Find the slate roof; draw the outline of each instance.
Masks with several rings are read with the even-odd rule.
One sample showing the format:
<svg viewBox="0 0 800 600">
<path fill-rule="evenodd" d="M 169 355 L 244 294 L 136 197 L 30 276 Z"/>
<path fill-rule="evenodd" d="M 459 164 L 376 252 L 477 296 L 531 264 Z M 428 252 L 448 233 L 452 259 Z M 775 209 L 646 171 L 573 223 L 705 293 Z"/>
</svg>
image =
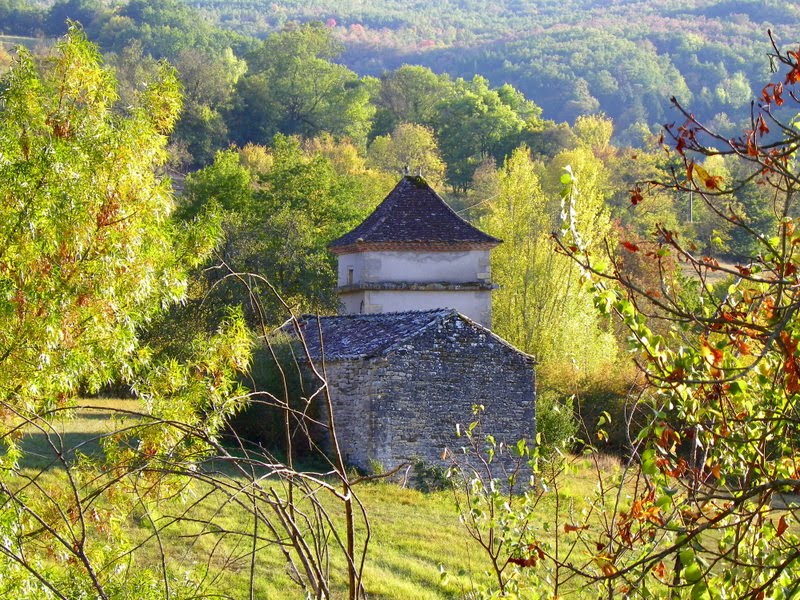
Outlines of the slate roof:
<svg viewBox="0 0 800 600">
<path fill-rule="evenodd" d="M 442 245 L 462 245 L 466 244 L 495 246 L 502 241 L 479 230 L 457 215 L 427 183 L 421 176 L 404 176 L 379 206 L 357 227 L 329 244 L 329 248 L 335 252 L 341 252 L 357 244 L 413 244 L 428 243 Z"/>
<path fill-rule="evenodd" d="M 387 354 L 398 345 L 449 318 L 460 318 L 471 326 L 480 329 L 503 345 L 533 361 L 533 357 L 527 355 L 487 329 L 465 317 L 453 309 L 437 309 L 433 310 L 332 316 L 303 315 L 298 321 L 312 360 L 320 360 L 323 354 L 319 335 L 321 330 L 324 349 L 324 359 L 330 361 L 363 359 Z M 295 334 L 294 323 L 290 319 L 279 330 L 291 334 Z"/>
</svg>

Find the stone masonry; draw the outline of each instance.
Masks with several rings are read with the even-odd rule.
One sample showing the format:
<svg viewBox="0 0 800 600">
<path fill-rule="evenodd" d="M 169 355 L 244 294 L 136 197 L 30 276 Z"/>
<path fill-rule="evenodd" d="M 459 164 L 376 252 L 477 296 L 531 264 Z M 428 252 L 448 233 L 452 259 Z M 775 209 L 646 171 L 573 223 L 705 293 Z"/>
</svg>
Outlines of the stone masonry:
<svg viewBox="0 0 800 600">
<path fill-rule="evenodd" d="M 375 460 L 387 470 L 417 457 L 431 464 L 440 464 L 444 448 L 454 449 L 464 443 L 456 437 L 456 422 L 464 426 L 474 420 L 473 405 L 484 405 L 483 430 L 494 435 L 498 441 L 513 443 L 522 438 L 533 440 L 535 432 L 533 360 L 486 329 L 453 310 L 436 310 L 367 315 L 309 318 L 303 329 L 313 360 L 325 362 L 340 445 L 347 461 L 367 471 Z M 319 343 L 318 332 L 322 330 L 323 346 Z"/>
</svg>

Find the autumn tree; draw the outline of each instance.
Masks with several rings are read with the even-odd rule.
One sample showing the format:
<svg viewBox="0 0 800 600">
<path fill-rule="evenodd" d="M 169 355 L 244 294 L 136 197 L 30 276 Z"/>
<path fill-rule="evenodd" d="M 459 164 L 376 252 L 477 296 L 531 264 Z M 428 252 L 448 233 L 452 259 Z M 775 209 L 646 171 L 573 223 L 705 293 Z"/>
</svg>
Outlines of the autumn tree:
<svg viewBox="0 0 800 600">
<path fill-rule="evenodd" d="M 0 184 L 3 244 L 0 250 L 0 285 L 5 291 L 0 302 L 2 360 L 0 440 L 3 450 L 0 483 L 0 528 L 5 541 L 0 557 L 0 590 L 17 598 L 122 596 L 154 586 L 182 587 L 169 572 L 135 571 L 124 533 L 96 501 L 115 491 L 130 500 L 116 502 L 121 520 L 136 500 L 130 486 L 131 463 L 122 458 L 114 475 L 86 464 L 77 469 L 54 433 L 53 423 L 68 414 L 79 391 L 92 392 L 114 380 L 134 385 L 149 403 L 151 420 L 162 414 L 168 396 L 172 417 L 215 436 L 225 412 L 235 409 L 236 402 L 219 411 L 213 408 L 238 387 L 233 374 L 247 364 L 248 340 L 233 318 L 219 335 L 196 338 L 184 364 L 173 363 L 173 382 L 164 388 L 163 366 L 150 361 L 148 352 L 139 345 L 141 326 L 186 293 L 187 270 L 206 257 L 215 239 L 214 231 L 172 221 L 173 200 L 169 182 L 157 174 L 166 157 L 167 137 L 178 116 L 180 97 L 174 73 L 166 66 L 142 89 L 124 117 L 115 110 L 115 79 L 79 29 L 74 27 L 41 64 L 21 49 L 0 86 Z M 44 486 L 36 483 L 43 475 L 19 470 L 22 430 L 43 435 L 54 449 L 54 483 Z M 184 438 L 168 428 L 154 427 L 136 433 L 151 458 L 169 452 L 179 465 L 192 451 Z"/>
<path fill-rule="evenodd" d="M 633 451 L 638 465 L 626 487 L 631 502 L 602 519 L 614 527 L 586 521 L 570 534 L 593 555 L 592 561 L 578 570 L 609 597 L 619 593 L 677 598 L 791 598 L 797 596 L 800 546 L 791 509 L 800 480 L 798 476 L 798 338 L 796 197 L 799 183 L 796 161 L 800 138 L 792 125 L 798 111 L 796 90 L 800 80 L 800 50 L 784 51 L 774 42 L 771 58 L 782 70 L 781 78 L 766 85 L 751 110 L 750 127 L 737 137 L 726 137 L 707 127 L 679 102 L 673 101 L 683 121 L 666 129 L 667 149 L 679 162 L 669 178 L 636 186 L 630 196 L 633 206 L 647 205 L 650 188 L 692 195 L 719 225 L 751 238 L 752 254 L 733 264 L 723 264 L 664 225 L 656 228 L 650 247 L 628 246 L 626 252 L 643 252 L 655 266 L 676 260 L 684 272 L 693 272 L 695 294 L 688 294 L 675 282 L 676 272 L 664 267 L 658 293 L 640 286 L 619 267 L 619 257 L 589 249 L 567 219 L 560 246 L 583 266 L 595 286 L 597 307 L 619 316 L 628 329 L 633 355 L 649 385 L 651 424 L 638 436 Z M 764 235 L 737 200 L 736 193 L 752 184 L 766 191 L 775 226 Z M 672 328 L 668 335 L 655 334 L 649 322 L 655 315 L 668 320 Z M 567 179 L 567 195 L 573 203 L 580 195 L 580 179 Z M 740 163 L 732 178 L 721 170 L 722 158 Z"/>
<path fill-rule="evenodd" d="M 0 596 L 25 599 L 58 598 L 147 599 L 206 596 L 216 593 L 211 564 L 231 565 L 245 545 L 250 549 L 250 596 L 255 595 L 256 556 L 266 548 L 278 547 L 294 582 L 316 599 L 332 597 L 331 553 L 342 551 L 348 599 L 364 598 L 361 576 L 368 539 L 356 539 L 355 529 L 368 527 L 342 458 L 336 451 L 319 457 L 328 467 L 325 476 L 310 475 L 234 437 L 228 446 L 222 442 L 228 419 L 250 401 L 274 397 L 241 387 L 254 341 L 237 309 L 225 310 L 211 328 L 197 328 L 167 347 L 142 331 L 161 324 L 165 310 L 188 297 L 189 269 L 202 265 L 220 238 L 219 220 L 210 213 L 226 210 L 221 201 L 185 220 L 175 220 L 171 186 L 160 173 L 166 159 L 167 137 L 178 116 L 180 96 L 175 75 L 166 65 L 133 96 L 133 104 L 118 109 L 114 77 L 80 31 L 74 27 L 41 65 L 22 50 L 0 85 L 0 196 L 3 215 L 0 257 L 2 373 L 0 377 L 0 537 Z M 93 410 L 77 394 L 96 391 L 110 382 L 122 382 L 136 395 L 135 407 L 118 409 L 107 431 L 73 446 L 58 426 L 77 411 Z M 216 537 L 203 559 L 188 565 L 176 562 L 162 538 L 175 532 L 192 543 Z M 208 503 L 241 508 L 248 515 L 241 523 L 220 527 L 209 521 Z M 45 470 L 25 468 L 24 440 L 33 435 L 43 439 Z M 231 165 L 222 165 L 218 174 L 227 192 L 238 184 L 242 203 L 248 199 L 248 179 L 238 180 Z M 147 530 L 133 542 L 128 528 L 142 523 Z M 282 481 L 266 494 L 256 479 Z M 182 505 L 175 515 L 165 515 L 165 501 Z M 292 414 L 296 426 L 306 432 L 310 422 Z M 333 416 L 324 428 L 336 446 Z M 320 375 L 310 381 L 321 389 L 315 397 L 326 398 Z M 258 152 L 250 151 L 250 164 L 260 164 Z M 208 460 L 213 457 L 227 466 L 220 471 Z M 300 152 L 296 141 L 285 152 Z M 221 550 L 230 539 L 234 550 Z M 339 206 L 325 207 L 338 216 Z"/>
<path fill-rule="evenodd" d="M 560 209 L 558 192 L 552 194 L 543 178 L 543 165 L 534 162 L 525 146 L 514 151 L 500 170 L 497 194 L 482 208 L 487 211 L 479 223 L 488 232 L 504 240 L 503 244 L 492 252 L 492 276 L 499 286 L 493 298 L 493 326 L 498 333 L 522 349 L 536 354 L 544 388 L 554 388 L 563 393 L 574 393 L 580 389 L 580 381 L 586 382 L 613 363 L 616 355 L 616 343 L 595 314 L 591 296 L 582 284 L 580 273 L 573 261 L 554 252 L 552 233 L 557 227 Z M 558 161 L 574 160 L 577 171 L 586 176 L 586 192 L 577 212 L 586 239 L 596 248 L 609 232 L 608 213 L 604 205 L 603 181 L 591 182 L 603 173 L 603 165 L 588 155 L 580 157 L 573 153 L 562 157 Z"/>
</svg>

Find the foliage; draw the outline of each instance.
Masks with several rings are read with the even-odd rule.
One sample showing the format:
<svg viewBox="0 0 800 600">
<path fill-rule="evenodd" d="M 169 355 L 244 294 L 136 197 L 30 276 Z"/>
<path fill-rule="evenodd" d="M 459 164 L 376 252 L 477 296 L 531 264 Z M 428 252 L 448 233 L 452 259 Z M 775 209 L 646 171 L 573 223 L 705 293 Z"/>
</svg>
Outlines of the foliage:
<svg viewBox="0 0 800 600">
<path fill-rule="evenodd" d="M 532 102 L 526 100 L 515 90 L 509 86 L 491 90 L 487 80 L 477 75 L 470 82 L 460 80 L 455 83 L 456 93 L 449 99 L 440 101 L 437 107 L 433 125 L 443 151 L 443 157 L 448 167 L 448 181 L 456 188 L 465 189 L 480 162 L 488 155 L 500 160 L 515 146 L 520 134 L 527 129 L 535 129 L 539 124 L 540 109 Z"/>
<path fill-rule="evenodd" d="M 797 344 L 795 197 L 798 181 L 795 161 L 799 140 L 793 125 L 797 111 L 795 89 L 800 80 L 800 51 L 783 51 L 773 43 L 772 59 L 784 69 L 783 79 L 766 85 L 750 116 L 754 127 L 731 139 L 710 130 L 676 101 L 685 120 L 679 127 L 667 127 L 673 150 L 684 166 L 669 181 L 650 184 L 683 193 L 692 192 L 718 222 L 750 236 L 760 253 L 750 261 L 726 266 L 686 245 L 670 230 L 659 228 L 650 260 L 678 260 L 697 274 L 699 301 L 688 302 L 669 278 L 662 281 L 662 296 L 656 298 L 619 273 L 614 256 L 606 265 L 567 226 L 561 247 L 574 255 L 595 283 L 598 308 L 618 315 L 627 327 L 634 355 L 652 390 L 654 404 L 650 425 L 640 434 L 638 455 L 643 481 L 631 489 L 632 505 L 618 515 L 616 530 L 603 533 L 602 572 L 609 585 L 643 594 L 667 585 L 675 598 L 683 588 L 694 598 L 789 598 L 797 596 L 798 539 L 791 526 L 793 513 L 781 511 L 788 492 L 798 489 L 795 403 L 798 395 Z M 774 230 L 764 237 L 739 216 L 739 206 L 732 191 L 752 181 L 770 192 L 780 213 Z M 726 156 L 744 163 L 755 176 L 735 182 L 708 168 L 710 160 Z M 657 305 L 674 326 L 668 336 L 654 334 L 639 307 L 642 299 Z M 720 294 L 715 291 L 711 279 L 716 272 L 733 275 Z M 636 204 L 648 201 L 643 195 L 647 188 L 636 188 L 630 199 Z M 588 544 L 598 533 L 589 526 L 585 538 Z"/>
<path fill-rule="evenodd" d="M 328 312 L 336 310 L 335 283 L 336 279 L 334 258 L 327 250 L 327 244 L 356 225 L 375 201 L 364 197 L 368 192 L 381 193 L 382 189 L 371 190 L 368 174 L 338 173 L 331 160 L 319 152 L 304 152 L 297 139 L 278 136 L 269 152 L 265 171 L 252 171 L 240 162 L 239 154 L 234 149 L 218 153 L 214 163 L 187 178 L 187 203 L 182 211 L 186 217 L 221 205 L 227 240 L 218 253 L 225 268 L 208 271 L 209 283 L 219 282 L 214 292 L 222 302 L 243 305 L 252 324 L 257 314 L 249 296 L 235 289 L 239 284 L 227 277 L 228 270 L 259 275 L 263 279 L 250 284 L 259 290 L 262 314 L 258 315 L 270 328 L 285 320 L 285 305 L 302 312 Z"/>
<path fill-rule="evenodd" d="M 432 187 L 437 188 L 442 186 L 444 177 L 445 165 L 441 158 L 437 144 L 432 132 L 429 128 L 419 125 L 405 123 L 397 126 L 389 135 L 376 137 L 368 147 L 368 157 L 370 164 L 374 167 L 390 173 L 396 176 L 405 171 L 414 173 L 421 172 Z"/>
<path fill-rule="evenodd" d="M 289 29 L 272 35 L 263 42 L 262 46 L 248 57 L 248 72 L 239 84 L 237 104 L 232 115 L 232 127 L 235 139 L 241 142 L 269 142 L 277 132 L 289 135 L 298 134 L 310 137 L 325 132 L 338 136 L 348 136 L 360 143 L 365 142 L 374 108 L 371 103 L 369 90 L 356 74 L 345 67 L 331 62 L 338 52 L 338 46 L 325 28 L 313 25 Z"/>
<path fill-rule="evenodd" d="M 173 207 L 169 184 L 154 172 L 165 161 L 167 136 L 176 119 L 181 100 L 172 70 L 162 66 L 161 75 L 142 91 L 126 117 L 114 112 L 115 82 L 79 29 L 73 27 L 41 66 L 22 49 L 0 87 L 0 195 L 3 199 L 2 302 L 3 336 L 2 417 L 3 471 L 0 480 L 0 526 L 5 544 L 0 561 L 3 585 L 17 597 L 140 597 L 164 586 L 182 590 L 183 584 L 171 571 L 134 570 L 129 545 L 115 520 L 93 509 L 92 498 L 112 496 L 131 482 L 125 476 L 137 467 L 125 462 L 116 463 L 117 471 L 97 470 L 89 461 L 70 464 L 65 453 L 53 459 L 65 469 L 66 484 L 48 491 L 35 484 L 37 477 L 17 471 L 21 432 L 28 428 L 50 437 L 54 421 L 66 414 L 79 388 L 94 390 L 117 378 L 133 383 L 150 404 L 150 414 L 169 414 L 201 427 L 212 440 L 223 416 L 236 409 L 234 372 L 247 364 L 247 341 L 236 318 L 228 320 L 217 336 L 193 342 L 186 364 L 151 362 L 146 349 L 137 348 L 139 328 L 167 305 L 184 297 L 187 268 L 199 263 L 214 242 L 214 231 L 174 224 L 170 217 Z M 164 451 L 178 464 L 203 448 L 177 435 L 165 435 L 162 427 L 140 432 L 139 441 L 151 456 Z"/>
<path fill-rule="evenodd" d="M 413 65 L 403 65 L 397 69 L 384 73 L 381 78 L 379 95 L 376 99 L 377 112 L 375 122 L 374 133 L 382 135 L 387 134 L 403 123 L 430 125 L 434 122 L 437 113 L 436 106 L 438 102 L 446 100 L 455 93 L 454 84 L 447 75 L 437 75 L 427 68 Z"/>
<path fill-rule="evenodd" d="M 288 432 L 284 419 L 285 415 L 279 399 L 286 398 L 292 410 L 301 414 L 305 412 L 314 420 L 320 419 L 318 404 L 309 404 L 309 397 L 314 390 L 309 371 L 301 367 L 302 351 L 286 336 L 273 336 L 268 344 L 260 344 L 253 354 L 253 367 L 248 374 L 246 385 L 258 393 L 252 396 L 247 408 L 230 420 L 229 426 L 235 435 L 251 443 L 261 445 L 273 451 L 280 452 L 288 435 L 293 436 L 292 445 L 299 457 L 313 457 L 312 444 L 321 440 L 306 435 L 302 428 L 290 423 Z"/>
<path fill-rule="evenodd" d="M 573 443 L 579 431 L 579 427 L 574 414 L 575 396 L 561 397 L 552 390 L 545 390 L 538 393 L 536 399 L 536 426 L 537 438 L 540 449 L 540 453 L 545 454 L 559 450 L 569 449 Z"/>
<path fill-rule="evenodd" d="M 492 274 L 500 289 L 494 292 L 493 315 L 494 329 L 507 340 L 537 357 L 540 389 L 556 389 L 564 396 L 579 391 L 581 384 L 604 370 L 615 360 L 616 344 L 594 312 L 590 294 L 581 283 L 579 270 L 570 260 L 553 252 L 552 234 L 559 210 L 556 199 L 546 193 L 540 176 L 541 166 L 533 162 L 526 147 L 521 147 L 514 152 L 499 172 L 499 192 L 482 207 L 488 212 L 479 222 L 485 231 L 505 241 L 492 253 Z M 556 162 L 581 159 L 579 170 L 587 176 L 586 194 L 576 213 L 586 236 L 596 246 L 609 230 L 608 218 L 603 201 L 603 166 L 586 151 L 578 150 L 559 156 Z M 598 178 L 590 187 L 589 181 Z"/>
<path fill-rule="evenodd" d="M 0 141 L 2 185 L 2 316 L 6 324 L 0 337 L 6 366 L 2 375 L 5 399 L 33 411 L 51 407 L 73 394 L 81 383 L 94 390 L 109 381 L 123 364 L 130 366 L 138 326 L 159 310 L 162 304 L 180 299 L 186 290 L 185 265 L 203 254 L 202 239 L 169 221 L 172 204 L 168 183 L 154 175 L 154 169 L 165 161 L 166 134 L 175 121 L 180 103 L 174 76 L 165 68 L 156 84 L 144 90 L 130 117 L 118 118 L 112 110 L 115 97 L 113 78 L 108 70 L 100 66 L 98 53 L 75 29 L 40 72 L 28 53 L 21 49 L 15 64 L 5 79 L 2 94 Z"/>
<path fill-rule="evenodd" d="M 211 583 L 207 576 L 214 550 L 202 562 L 183 566 L 170 559 L 161 535 L 178 523 L 182 537 L 200 545 L 209 536 L 233 539 L 240 555 L 244 542 L 250 549 L 249 595 L 255 594 L 255 559 L 265 546 L 277 545 L 294 582 L 316 599 L 331 597 L 331 555 L 341 556 L 349 599 L 364 598 L 363 571 L 368 538 L 356 539 L 356 529 L 369 527 L 337 448 L 334 422 L 323 386 L 309 393 L 328 415 L 324 423 L 292 413 L 285 397 L 277 401 L 284 414 L 306 430 L 312 422 L 326 432 L 331 450 L 323 473 L 298 472 L 293 466 L 292 436 L 287 436 L 286 462 L 242 442 L 234 450 L 222 444 L 222 431 L 249 397 L 239 381 L 249 366 L 252 338 L 239 311 L 229 309 L 217 323 L 181 339 L 177 352 L 165 345 L 149 347 L 141 343 L 141 328 L 187 295 L 187 269 L 201 264 L 209 254 L 219 231 L 199 218 L 187 224 L 172 219 L 171 187 L 155 173 L 166 158 L 167 135 L 177 119 L 180 97 L 174 75 L 168 67 L 141 92 L 134 106 L 115 111 L 115 80 L 81 32 L 74 27 L 41 67 L 23 50 L 0 86 L 0 159 L 4 246 L 0 253 L 2 297 L 3 349 L 0 497 L 0 590 L 19 598 L 135 598 L 204 597 Z M 141 402 L 141 410 L 121 410 L 115 429 L 100 438 L 101 453 L 90 456 L 66 444 L 57 423 L 69 417 L 79 386 L 93 391 L 115 379 L 126 382 Z M 50 473 L 21 469 L 23 434 L 37 435 L 51 450 Z M 248 511 L 243 522 L 227 527 L 216 520 L 219 515 L 198 512 L 203 497 L 213 494 Z M 130 518 L 140 519 L 148 528 L 144 541 L 128 539 L 123 523 Z M 171 516 L 162 512 L 168 499 L 181 499 L 183 508 Z M 218 172 L 229 175 L 232 166 L 226 163 Z M 50 475 L 58 481 L 53 485 L 41 484 Z M 285 146 L 285 151 L 299 153 L 298 146 Z M 206 496 L 192 496 L 200 488 Z"/>
</svg>

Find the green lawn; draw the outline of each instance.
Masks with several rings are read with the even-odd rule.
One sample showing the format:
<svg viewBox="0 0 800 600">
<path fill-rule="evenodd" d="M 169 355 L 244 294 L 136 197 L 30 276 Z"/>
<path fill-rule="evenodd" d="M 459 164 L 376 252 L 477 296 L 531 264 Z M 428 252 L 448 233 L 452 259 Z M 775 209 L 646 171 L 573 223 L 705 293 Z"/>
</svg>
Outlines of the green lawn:
<svg viewBox="0 0 800 600">
<path fill-rule="evenodd" d="M 459 520 L 452 492 L 424 493 L 389 483 L 365 483 L 356 489 L 366 507 L 372 531 L 365 571 L 366 588 L 370 598 L 378 600 L 401 599 L 446 599 L 469 598 L 473 589 L 493 584 L 482 550 L 469 537 Z M 247 538 L 218 534 L 219 529 L 247 529 L 247 513 L 216 492 L 204 497 L 204 484 L 198 483 L 159 507 L 159 514 L 154 516 L 159 526 L 170 522 L 190 506 L 197 523 L 166 526 L 160 533 L 160 540 L 154 538 L 152 525 L 143 510 L 131 509 L 123 518 L 130 537 L 144 545 L 144 551 L 138 553 L 143 568 L 158 561 L 157 541 L 161 544 L 173 569 L 197 572 L 198 565 L 206 565 L 205 582 L 208 590 L 235 598 L 248 598 L 250 566 L 250 542 Z M 74 448 L 89 456 L 101 452 L 100 439 L 116 429 L 136 422 L 135 417 L 119 415 L 120 410 L 137 411 L 137 400 L 86 400 L 74 416 L 45 431 L 30 428 L 22 443 L 26 453 L 22 467 L 28 476 L 44 469 L 40 481 L 43 488 L 60 486 L 64 474 L 58 454 L 68 461 L 75 460 Z M 276 546 L 267 546 L 258 552 L 255 569 L 256 598 L 303 598 L 303 592 L 288 576 L 285 562 Z M 594 476 L 587 465 L 567 478 L 568 488 L 559 490 L 562 518 L 581 504 L 579 498 L 594 484 Z M 343 560 L 333 555 L 331 568 L 336 586 L 343 594 L 345 587 Z M 543 500 L 540 520 L 553 519 L 555 496 L 555 492 Z M 613 460 L 605 467 L 612 471 L 618 467 Z M 213 521 L 214 530 L 199 524 Z M 332 503 L 331 510 L 336 513 L 341 508 Z M 443 584 L 442 569 L 448 574 Z M 552 523 L 551 532 L 559 523 Z"/>
</svg>

